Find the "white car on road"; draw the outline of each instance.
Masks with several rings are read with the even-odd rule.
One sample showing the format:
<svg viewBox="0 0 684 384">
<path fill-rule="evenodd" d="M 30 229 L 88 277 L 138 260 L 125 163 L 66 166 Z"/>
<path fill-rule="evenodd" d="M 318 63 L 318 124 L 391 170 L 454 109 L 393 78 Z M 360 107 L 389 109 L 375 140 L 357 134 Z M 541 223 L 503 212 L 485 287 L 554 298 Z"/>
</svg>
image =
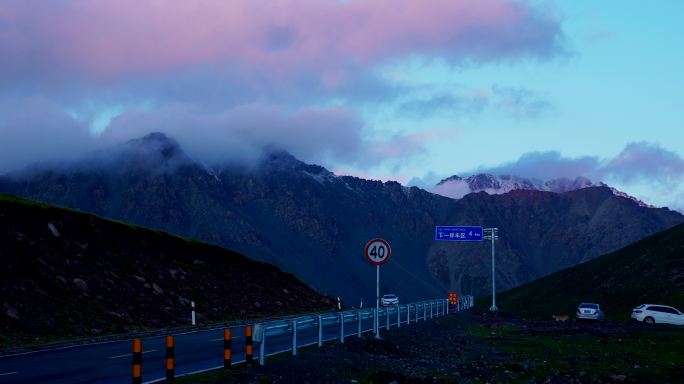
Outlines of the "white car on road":
<svg viewBox="0 0 684 384">
<path fill-rule="evenodd" d="M 680 311 L 673 307 L 656 304 L 642 304 L 632 310 L 631 318 L 634 320 L 643 322 L 647 324 L 663 323 L 679 325 L 684 325 L 684 314 Z"/>
<path fill-rule="evenodd" d="M 383 306 L 387 306 L 398 305 L 399 303 L 399 299 L 396 295 L 392 294 L 385 294 L 381 299 L 381 305 Z"/>
</svg>

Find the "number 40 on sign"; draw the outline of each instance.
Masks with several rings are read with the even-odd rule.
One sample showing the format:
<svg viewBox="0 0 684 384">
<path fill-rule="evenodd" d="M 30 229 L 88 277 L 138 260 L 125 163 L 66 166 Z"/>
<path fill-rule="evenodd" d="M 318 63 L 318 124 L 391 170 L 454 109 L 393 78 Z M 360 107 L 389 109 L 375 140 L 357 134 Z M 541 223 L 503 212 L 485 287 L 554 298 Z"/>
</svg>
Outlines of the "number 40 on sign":
<svg viewBox="0 0 684 384">
<path fill-rule="evenodd" d="M 384 264 L 388 261 L 391 254 L 391 249 L 388 242 L 383 239 L 376 238 L 368 242 L 365 248 L 365 254 L 367 259 L 371 264 L 378 265 Z"/>
</svg>

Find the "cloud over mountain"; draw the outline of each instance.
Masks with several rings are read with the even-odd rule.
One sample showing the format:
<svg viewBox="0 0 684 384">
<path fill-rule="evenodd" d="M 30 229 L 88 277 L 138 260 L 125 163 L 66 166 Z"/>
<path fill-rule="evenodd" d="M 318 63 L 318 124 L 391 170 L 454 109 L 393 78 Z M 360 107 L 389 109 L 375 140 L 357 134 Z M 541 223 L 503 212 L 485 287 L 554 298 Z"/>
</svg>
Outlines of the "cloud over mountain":
<svg viewBox="0 0 684 384">
<path fill-rule="evenodd" d="M 471 172 L 472 174 L 485 173 L 496 175 L 511 175 L 544 181 L 561 178 L 585 177 L 595 182 L 602 181 L 616 186 L 621 190 L 628 190 L 638 198 L 652 204 L 663 206 L 668 205 L 673 209 L 684 210 L 684 177 L 684 159 L 676 153 L 665 148 L 656 143 L 642 142 L 627 143 L 622 152 L 611 158 L 602 159 L 596 156 L 564 157 L 559 151 L 529 152 L 521 155 L 517 160 L 492 167 L 481 167 Z M 431 188 L 434 192 L 447 196 L 461 196 L 467 192 L 467 185 L 461 180 L 453 180 Z M 649 190 L 633 190 L 642 181 L 646 181 L 654 188 Z M 420 183 L 421 179 L 416 179 L 414 183 Z"/>
<path fill-rule="evenodd" d="M 111 138 L 130 139 L 151 131 L 167 131 L 204 161 L 255 157 L 269 145 L 283 148 L 310 162 L 326 161 L 363 168 L 421 153 L 431 131 L 427 128 L 394 132 L 379 142 L 363 119 L 359 104 L 367 100 L 391 100 L 410 91 L 382 75 L 380 68 L 408 57 L 444 60 L 454 66 L 528 59 L 543 60 L 564 52 L 562 24 L 553 7 L 511 0 L 456 1 L 442 0 L 420 3 L 408 0 L 348 1 L 285 0 L 268 2 L 246 0 L 193 2 L 116 0 L 91 2 L 73 1 L 8 0 L 0 3 L 0 84 L 0 109 L 18 112 L 3 115 L 0 124 L 1 144 L 0 173 L 36 161 L 67 158 L 107 143 Z M 56 138 L 47 149 L 31 138 Z M 21 115 L 31 113 L 30 122 Z"/>
</svg>

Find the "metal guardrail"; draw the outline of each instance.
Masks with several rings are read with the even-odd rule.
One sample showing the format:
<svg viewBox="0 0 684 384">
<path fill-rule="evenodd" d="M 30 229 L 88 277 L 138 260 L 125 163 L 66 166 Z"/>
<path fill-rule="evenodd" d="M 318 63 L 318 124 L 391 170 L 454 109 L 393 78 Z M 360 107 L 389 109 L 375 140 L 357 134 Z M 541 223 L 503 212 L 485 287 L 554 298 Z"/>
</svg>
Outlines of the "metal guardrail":
<svg viewBox="0 0 684 384">
<path fill-rule="evenodd" d="M 384 329 L 389 330 L 392 325 L 399 327 L 403 324 L 409 325 L 413 322 L 426 321 L 435 317 L 447 315 L 449 311 L 449 301 L 445 299 L 440 299 L 379 308 L 379 313 L 375 308 L 350 310 L 337 313 L 312 315 L 289 319 L 255 324 L 254 333 L 254 341 L 259 342 L 259 354 L 258 359 L 260 365 L 265 365 L 266 357 L 266 348 L 269 337 L 280 336 L 291 333 L 292 341 L 291 348 L 275 352 L 280 353 L 291 351 L 292 355 L 296 357 L 298 348 L 303 347 L 298 344 L 298 331 L 317 326 L 318 334 L 317 343 L 310 343 L 306 345 L 316 344 L 320 348 L 326 340 L 324 340 L 324 329 L 331 326 L 336 326 L 339 330 L 339 342 L 344 344 L 345 336 L 345 324 L 356 322 L 357 329 L 356 336 L 361 337 L 364 332 L 379 333 L 381 318 L 385 320 Z M 454 307 L 455 311 L 460 311 L 472 307 L 474 303 L 474 297 L 469 295 L 460 297 Z M 373 319 L 373 328 L 364 330 L 362 325 L 364 320 Z"/>
</svg>

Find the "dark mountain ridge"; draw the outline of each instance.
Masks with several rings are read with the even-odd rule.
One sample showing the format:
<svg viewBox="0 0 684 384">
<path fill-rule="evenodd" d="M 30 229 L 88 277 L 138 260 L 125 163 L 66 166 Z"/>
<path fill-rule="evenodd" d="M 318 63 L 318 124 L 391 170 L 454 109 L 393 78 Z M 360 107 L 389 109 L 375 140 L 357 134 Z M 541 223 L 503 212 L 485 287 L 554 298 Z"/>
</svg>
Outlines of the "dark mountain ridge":
<svg viewBox="0 0 684 384">
<path fill-rule="evenodd" d="M 642 238 L 636 234 L 646 234 L 654 228 L 668 228 L 662 223 L 682 223 L 681 216 L 665 208 L 657 209 L 643 208 L 628 199 L 616 197 L 608 187 L 590 187 L 561 194 L 528 190 L 516 190 L 500 195 L 489 195 L 483 192 L 468 195 L 454 203 L 449 215 L 449 223 L 466 223 L 499 228 L 499 239 L 495 245 L 497 265 L 497 288 L 513 287 L 613 251 L 618 244 L 627 245 Z M 466 292 L 491 284 L 491 243 L 485 242 L 473 244 L 459 244 L 448 242 L 434 243 L 428 252 L 428 259 L 433 273 L 439 276 L 445 285 L 458 286 Z"/>
<path fill-rule="evenodd" d="M 394 182 L 383 182 L 335 175 L 320 166 L 306 164 L 283 152 L 274 152 L 252 168 L 229 166 L 208 168 L 190 160 L 165 136 L 158 134 L 129 143 L 135 149 L 146 143 L 154 143 L 145 159 L 154 159 L 153 163 L 111 162 L 119 166 L 98 168 L 75 167 L 35 172 L 28 177 L 0 177 L 0 191 L 77 209 L 222 245 L 261 261 L 271 262 L 296 275 L 322 292 L 342 297 L 351 305 L 356 305 L 362 296 L 367 304 L 375 295 L 375 270 L 364 260 L 363 247 L 373 237 L 386 237 L 393 249 L 392 260 L 381 268 L 381 291 L 397 293 L 405 301 L 443 296 L 448 289 L 470 294 L 485 294 L 489 286 L 487 247 L 463 246 L 473 252 L 454 251 L 455 247 L 434 241 L 434 225 L 480 225 L 501 227 L 497 287 L 505 289 L 624 246 L 645 236 L 684 221 L 683 215 L 664 209 L 648 209 L 614 195 L 605 187 L 587 188 L 565 194 L 542 192 L 516 191 L 503 195 L 470 194 L 458 201 Z M 164 167 L 164 148 L 172 148 L 173 158 L 185 159 L 174 163 L 174 168 Z M 616 225 L 628 229 L 616 235 Z"/>
<path fill-rule="evenodd" d="M 229 250 L 151 230 L 100 218 L 92 215 L 45 205 L 0 194 L 0 257 L 3 267 L 0 271 L 0 345 L 6 346 L 26 344 L 38 339 L 76 337 L 190 325 L 190 301 L 195 301 L 198 309 L 198 324 L 241 319 L 291 312 L 305 312 L 323 308 L 332 309 L 335 301 L 319 294 L 291 274 L 284 273 L 275 266 L 255 261 Z"/>
</svg>

